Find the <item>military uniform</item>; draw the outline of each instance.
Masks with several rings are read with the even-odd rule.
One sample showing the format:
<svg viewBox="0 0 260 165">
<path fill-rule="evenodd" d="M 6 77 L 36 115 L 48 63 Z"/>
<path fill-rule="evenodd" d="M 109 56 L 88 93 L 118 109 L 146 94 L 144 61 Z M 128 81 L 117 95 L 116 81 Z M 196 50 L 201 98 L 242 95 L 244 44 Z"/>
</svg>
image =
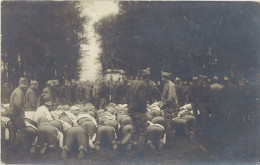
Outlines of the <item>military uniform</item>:
<svg viewBox="0 0 260 165">
<path fill-rule="evenodd" d="M 24 140 L 26 140 L 26 135 L 25 130 L 26 132 L 26 126 L 24 118 L 25 114 L 25 98 L 24 91 L 23 93 L 21 86 L 20 88 L 20 84 L 24 84 L 27 85 L 28 83 L 27 79 L 21 78 L 19 82 L 19 87 L 16 88 L 11 95 L 10 100 L 10 108 L 8 114 L 9 114 L 10 122 L 12 123 L 9 130 L 10 130 L 10 141 L 12 149 L 15 149 L 16 147 L 16 134 L 19 129 L 19 131 L 20 137 Z M 26 146 L 22 146 L 22 149 L 26 149 Z M 26 143 L 21 143 L 24 144 Z"/>
<path fill-rule="evenodd" d="M 37 101 L 38 99 L 37 94 L 38 83 L 36 81 L 32 81 L 31 84 L 31 86 L 27 89 L 25 97 L 26 97 L 26 103 L 25 105 L 26 111 L 35 111 L 37 108 Z M 33 86 L 36 85 L 37 85 L 37 86 Z"/>
<path fill-rule="evenodd" d="M 131 83 L 131 87 L 129 89 L 127 96 L 128 109 L 128 113 L 132 120 L 132 122 L 134 129 L 135 133 L 134 137 L 135 135 L 134 141 L 136 142 L 138 138 L 139 140 L 139 149 L 142 149 L 145 141 L 145 137 L 147 125 L 147 118 L 148 118 L 146 114 L 147 111 L 146 106 L 147 88 L 146 84 L 142 81 L 140 81 L 136 80 Z"/>
</svg>

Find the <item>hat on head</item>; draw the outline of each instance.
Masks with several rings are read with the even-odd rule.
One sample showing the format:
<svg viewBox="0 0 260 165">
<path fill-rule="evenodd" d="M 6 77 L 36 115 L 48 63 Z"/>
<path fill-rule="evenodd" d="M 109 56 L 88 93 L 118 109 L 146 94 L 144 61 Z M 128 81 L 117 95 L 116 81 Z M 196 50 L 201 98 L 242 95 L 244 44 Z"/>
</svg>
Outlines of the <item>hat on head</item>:
<svg viewBox="0 0 260 165">
<path fill-rule="evenodd" d="M 199 75 L 199 79 L 206 81 L 207 80 L 207 76 L 203 75 Z"/>
<path fill-rule="evenodd" d="M 213 77 L 213 82 L 218 82 L 218 77 L 216 76 Z"/>
<path fill-rule="evenodd" d="M 49 79 L 46 83 L 47 86 L 51 86 L 52 85 L 52 81 L 50 80 Z"/>
<path fill-rule="evenodd" d="M 182 80 L 178 77 L 176 77 L 175 81 L 179 81 Z"/>
<path fill-rule="evenodd" d="M 192 81 L 197 81 L 198 79 L 198 77 L 194 77 L 193 76 Z"/>
<path fill-rule="evenodd" d="M 19 84 L 24 84 L 28 85 L 28 81 L 27 78 L 23 78 L 21 77 L 19 81 Z"/>
<path fill-rule="evenodd" d="M 30 85 L 38 85 L 38 82 L 35 80 L 31 80 Z"/>
<path fill-rule="evenodd" d="M 228 77 L 226 75 L 224 78 L 224 81 L 230 81 Z"/>
<path fill-rule="evenodd" d="M 147 69 L 143 70 L 141 70 L 141 76 L 149 76 L 150 74 L 150 68 L 148 67 Z"/>
<path fill-rule="evenodd" d="M 161 71 L 161 75 L 165 77 L 170 77 L 171 75 L 171 73 L 167 72 L 165 72 Z"/>
</svg>

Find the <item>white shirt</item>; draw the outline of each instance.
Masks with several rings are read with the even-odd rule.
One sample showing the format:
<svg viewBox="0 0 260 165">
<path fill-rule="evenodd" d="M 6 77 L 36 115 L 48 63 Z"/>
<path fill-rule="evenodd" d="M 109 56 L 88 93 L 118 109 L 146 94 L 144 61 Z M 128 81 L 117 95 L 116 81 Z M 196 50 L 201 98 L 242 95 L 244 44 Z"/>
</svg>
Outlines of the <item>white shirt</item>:
<svg viewBox="0 0 260 165">
<path fill-rule="evenodd" d="M 33 121 L 37 123 L 38 119 L 42 116 L 46 117 L 48 120 L 49 121 L 53 120 L 53 118 L 47 107 L 43 105 L 43 106 L 38 107 L 36 111 L 35 112 L 33 119 Z"/>
</svg>

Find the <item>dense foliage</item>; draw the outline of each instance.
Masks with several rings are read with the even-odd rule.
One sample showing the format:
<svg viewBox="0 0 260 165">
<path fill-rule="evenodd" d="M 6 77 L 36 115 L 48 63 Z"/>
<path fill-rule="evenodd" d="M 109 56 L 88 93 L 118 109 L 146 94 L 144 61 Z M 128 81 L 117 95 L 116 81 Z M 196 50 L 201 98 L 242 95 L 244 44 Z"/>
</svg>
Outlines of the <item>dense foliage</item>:
<svg viewBox="0 0 260 165">
<path fill-rule="evenodd" d="M 2 22 L 1 26 L 2 42 L 2 64 L 4 64 L 5 70 L 2 74 L 2 78 L 7 77 L 5 73 L 8 73 L 8 83 L 13 86 L 16 86 L 20 76 L 24 76 L 30 79 L 35 79 L 42 83 L 49 79 L 72 78 L 77 78 L 79 66 L 78 65 L 78 60 L 80 57 L 80 44 L 86 40 L 83 38 L 84 28 L 83 26 L 87 19 L 81 16 L 81 8 L 79 2 L 66 1 L 62 2 L 44 2 L 22 1 L 18 2 L 4 1 L 2 4 Z"/>
<path fill-rule="evenodd" d="M 101 55 L 101 61 L 104 69 L 111 68 L 122 68 L 126 70 L 129 75 L 135 75 L 142 69 L 150 67 L 153 79 L 159 79 L 161 70 L 168 71 L 184 79 L 188 79 L 199 74 L 204 74 L 210 76 L 217 75 L 221 77 L 226 75 L 234 79 L 242 77 L 253 78 L 259 69 L 259 62 L 258 58 L 260 54 L 260 4 L 253 2 L 120 2 L 120 15 L 105 18 L 95 26 L 100 35 L 103 51 Z"/>
</svg>

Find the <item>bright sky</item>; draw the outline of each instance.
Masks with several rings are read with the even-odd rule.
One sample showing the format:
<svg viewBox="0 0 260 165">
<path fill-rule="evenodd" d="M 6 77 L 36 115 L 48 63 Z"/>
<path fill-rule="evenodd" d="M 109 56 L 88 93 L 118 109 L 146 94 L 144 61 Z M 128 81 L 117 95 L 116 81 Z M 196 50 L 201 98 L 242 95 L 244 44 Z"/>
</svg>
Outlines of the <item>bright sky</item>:
<svg viewBox="0 0 260 165">
<path fill-rule="evenodd" d="M 81 66 L 80 79 L 80 81 L 84 81 L 89 80 L 93 81 L 97 79 L 97 78 L 101 76 L 100 74 L 102 69 L 101 63 L 99 61 L 99 55 L 102 51 L 99 43 L 98 40 L 99 37 L 97 33 L 96 33 L 93 25 L 97 22 L 102 18 L 109 15 L 113 14 L 117 14 L 119 12 L 118 3 L 119 2 L 107 1 L 85 1 L 87 2 L 82 2 L 83 7 L 84 7 L 83 11 L 83 15 L 87 15 L 89 19 L 88 23 L 85 26 L 88 44 L 82 44 L 81 46 L 81 50 L 83 54 L 83 58 L 79 61 Z"/>
</svg>

